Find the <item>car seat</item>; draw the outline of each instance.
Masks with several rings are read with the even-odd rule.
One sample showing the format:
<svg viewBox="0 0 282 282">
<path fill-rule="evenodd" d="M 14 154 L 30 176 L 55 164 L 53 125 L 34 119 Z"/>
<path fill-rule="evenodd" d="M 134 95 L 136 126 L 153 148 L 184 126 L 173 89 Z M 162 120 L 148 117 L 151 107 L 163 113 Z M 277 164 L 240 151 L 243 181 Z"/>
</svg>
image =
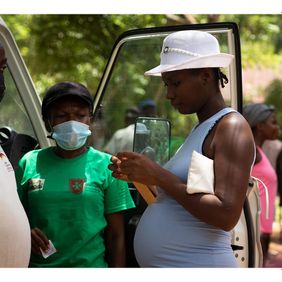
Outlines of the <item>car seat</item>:
<svg viewBox="0 0 282 282">
<path fill-rule="evenodd" d="M 18 133 L 9 127 L 5 126 L 0 128 L 0 144 L 10 161 L 15 171 L 17 169 L 18 163 L 18 162 L 23 155 L 29 151 L 35 149 L 38 145 L 38 144 L 37 140 L 30 136 L 25 134 L 19 133 Z"/>
</svg>

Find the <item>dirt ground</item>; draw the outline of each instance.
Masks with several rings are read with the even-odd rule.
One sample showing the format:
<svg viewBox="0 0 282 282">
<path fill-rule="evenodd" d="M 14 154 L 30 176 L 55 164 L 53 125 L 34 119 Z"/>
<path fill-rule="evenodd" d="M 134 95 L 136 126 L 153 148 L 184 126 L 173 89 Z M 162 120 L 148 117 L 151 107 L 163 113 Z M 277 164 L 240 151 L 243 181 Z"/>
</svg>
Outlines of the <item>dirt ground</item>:
<svg viewBox="0 0 282 282">
<path fill-rule="evenodd" d="M 273 228 L 273 232 L 270 245 L 269 254 L 268 260 L 266 264 L 266 267 L 271 268 L 282 268 L 282 223 L 281 221 L 281 225 L 277 222 L 275 222 Z"/>
</svg>

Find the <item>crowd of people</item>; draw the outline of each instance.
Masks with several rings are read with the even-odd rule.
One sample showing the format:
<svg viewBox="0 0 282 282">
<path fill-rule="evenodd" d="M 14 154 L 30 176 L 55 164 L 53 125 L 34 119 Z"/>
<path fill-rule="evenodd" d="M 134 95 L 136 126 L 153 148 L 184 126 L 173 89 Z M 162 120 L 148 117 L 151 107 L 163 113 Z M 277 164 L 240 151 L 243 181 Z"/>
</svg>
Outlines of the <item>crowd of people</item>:
<svg viewBox="0 0 282 282">
<path fill-rule="evenodd" d="M 264 266 L 267 259 L 275 214 L 275 203 L 278 190 L 281 194 L 282 142 L 278 141 L 279 128 L 273 107 L 262 103 L 249 104 L 244 107 L 242 114 L 226 105 L 220 89 L 229 81 L 222 70 L 231 64 L 234 56 L 220 52 L 218 40 L 209 33 L 200 31 L 179 31 L 168 35 L 163 42 L 160 64 L 144 74 L 151 76 L 160 76 L 166 86 L 166 98 L 177 111 L 184 115 L 196 114 L 198 122 L 188 135 L 180 149 L 163 167 L 149 157 L 133 151 L 133 141 L 136 118 L 140 116 L 157 117 L 157 108 L 154 100 L 146 99 L 137 106 L 126 109 L 124 117 L 124 128 L 117 130 L 106 144 L 99 144 L 100 149 L 88 145 L 87 141 L 91 135 L 91 126 L 93 119 L 93 97 L 87 88 L 80 83 L 67 81 L 57 83 L 47 90 L 42 102 L 42 117 L 50 138 L 54 140 L 54 146 L 30 151 L 20 159 L 15 173 L 4 152 L 0 147 L 1 160 L 0 267 L 126 267 L 126 257 L 124 223 L 124 212 L 136 207 L 128 188 L 128 182 L 138 182 L 156 188 L 156 200 L 146 208 L 138 224 L 134 239 L 134 251 L 139 267 L 238 267 L 231 245 L 231 231 L 238 222 L 243 207 L 250 176 L 260 179 L 261 223 L 261 243 L 263 252 Z M 198 191 L 193 193 L 189 191 L 187 174 L 192 166 L 193 151 L 212 162 L 214 178 L 211 192 Z M 5 88 L 3 72 L 7 64 L 4 48 L 0 44 L 0 97 L 4 95 Z"/>
</svg>

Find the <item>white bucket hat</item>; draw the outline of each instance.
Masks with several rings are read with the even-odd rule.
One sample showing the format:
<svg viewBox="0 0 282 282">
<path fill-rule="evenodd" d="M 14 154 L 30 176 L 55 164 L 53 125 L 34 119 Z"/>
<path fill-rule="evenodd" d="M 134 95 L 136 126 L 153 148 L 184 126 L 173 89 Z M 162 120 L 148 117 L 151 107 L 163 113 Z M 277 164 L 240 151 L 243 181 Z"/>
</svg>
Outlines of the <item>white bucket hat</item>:
<svg viewBox="0 0 282 282">
<path fill-rule="evenodd" d="M 160 56 L 161 60 L 160 65 L 152 69 L 145 72 L 145 75 L 159 76 L 164 72 L 186 69 L 228 67 L 234 56 L 230 54 L 220 53 L 219 43 L 215 37 L 207 32 L 190 30 L 188 31 L 180 31 L 172 33 L 164 39 L 162 49 Z"/>
</svg>

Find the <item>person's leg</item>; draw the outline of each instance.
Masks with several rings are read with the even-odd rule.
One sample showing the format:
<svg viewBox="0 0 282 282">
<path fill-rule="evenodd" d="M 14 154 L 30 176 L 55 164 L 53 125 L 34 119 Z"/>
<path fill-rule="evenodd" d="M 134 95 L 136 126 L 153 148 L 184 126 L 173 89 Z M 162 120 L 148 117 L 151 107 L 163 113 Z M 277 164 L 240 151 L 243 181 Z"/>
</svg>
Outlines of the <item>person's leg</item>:
<svg viewBox="0 0 282 282">
<path fill-rule="evenodd" d="M 261 233 L 260 239 L 262 248 L 263 256 L 263 266 L 265 266 L 268 255 L 268 251 L 270 242 L 270 234 L 265 233 Z"/>
</svg>

